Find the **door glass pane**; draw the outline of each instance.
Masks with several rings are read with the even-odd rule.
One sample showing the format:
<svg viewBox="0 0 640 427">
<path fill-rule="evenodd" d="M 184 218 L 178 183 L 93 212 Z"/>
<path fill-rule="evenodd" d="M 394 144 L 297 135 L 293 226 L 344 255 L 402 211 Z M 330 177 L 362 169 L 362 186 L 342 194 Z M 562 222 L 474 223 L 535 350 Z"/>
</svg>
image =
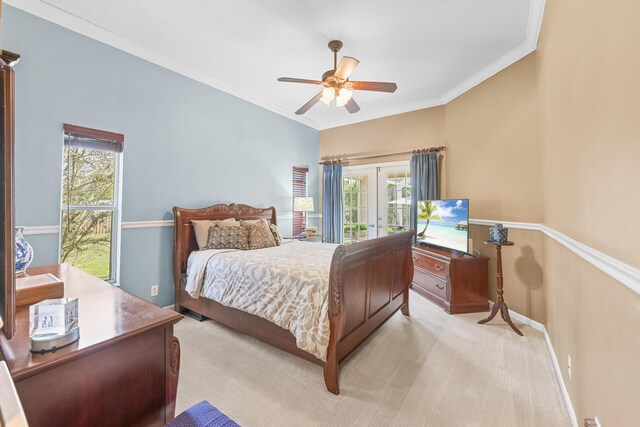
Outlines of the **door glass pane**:
<svg viewBox="0 0 640 427">
<path fill-rule="evenodd" d="M 105 280 L 112 279 L 111 269 L 112 231 L 113 210 L 62 210 L 62 229 L 61 262 L 65 262 Z"/>
<path fill-rule="evenodd" d="M 410 195 L 411 191 L 409 171 L 393 173 L 386 174 L 386 180 L 384 181 L 386 186 L 386 218 L 387 222 L 386 233 L 391 234 L 406 231 L 410 229 L 410 210 L 411 204 Z"/>
<path fill-rule="evenodd" d="M 343 243 L 350 243 L 367 239 L 367 194 L 368 178 L 366 175 L 358 176 L 343 177 L 344 214 L 343 219 L 344 227 L 344 231 Z"/>
</svg>

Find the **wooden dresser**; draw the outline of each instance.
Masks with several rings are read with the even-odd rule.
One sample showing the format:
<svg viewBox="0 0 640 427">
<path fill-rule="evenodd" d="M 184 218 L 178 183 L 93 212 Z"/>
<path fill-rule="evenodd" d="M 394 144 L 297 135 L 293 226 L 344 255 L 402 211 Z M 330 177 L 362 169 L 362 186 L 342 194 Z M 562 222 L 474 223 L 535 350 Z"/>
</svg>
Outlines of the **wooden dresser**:
<svg viewBox="0 0 640 427">
<path fill-rule="evenodd" d="M 183 318 L 177 313 L 154 305 L 69 265 L 62 264 L 29 269 L 27 273 L 31 275 L 50 273 L 64 281 L 65 297 L 77 297 L 79 302 L 80 341 L 52 353 L 33 356 L 30 352 L 28 306 L 18 307 L 16 317 L 16 335 L 9 341 L 0 333 L 0 346 L 14 381 L 30 426 L 162 426 L 174 417 L 180 355 L 179 341 L 173 334 L 173 325 Z"/>
<path fill-rule="evenodd" d="M 411 287 L 418 293 L 441 307 L 447 312 L 451 314 L 488 311 L 488 257 L 474 257 L 454 251 L 436 248 L 417 246 L 413 246 L 414 275 Z"/>
</svg>

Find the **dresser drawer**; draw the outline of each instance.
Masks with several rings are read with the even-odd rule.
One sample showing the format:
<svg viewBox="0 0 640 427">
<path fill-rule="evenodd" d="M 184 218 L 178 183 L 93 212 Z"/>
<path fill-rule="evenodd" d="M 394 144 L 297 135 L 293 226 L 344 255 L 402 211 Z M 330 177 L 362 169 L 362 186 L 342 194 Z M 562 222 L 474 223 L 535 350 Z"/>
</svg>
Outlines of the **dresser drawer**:
<svg viewBox="0 0 640 427">
<path fill-rule="evenodd" d="M 414 266 L 415 267 L 428 271 L 437 276 L 445 280 L 447 276 L 447 270 L 448 263 L 422 254 L 417 252 L 413 252 L 413 256 Z"/>
<path fill-rule="evenodd" d="M 443 300 L 447 301 L 447 283 L 446 281 L 415 268 L 414 272 L 413 285 L 418 287 L 425 291 L 437 296 Z"/>
</svg>

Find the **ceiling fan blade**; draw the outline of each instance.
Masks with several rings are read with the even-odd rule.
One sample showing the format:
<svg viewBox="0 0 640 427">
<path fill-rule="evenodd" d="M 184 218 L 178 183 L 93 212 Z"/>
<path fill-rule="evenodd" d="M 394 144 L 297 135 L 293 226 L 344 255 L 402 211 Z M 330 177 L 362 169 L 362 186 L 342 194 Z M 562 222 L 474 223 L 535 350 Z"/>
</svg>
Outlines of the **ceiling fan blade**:
<svg viewBox="0 0 640 427">
<path fill-rule="evenodd" d="M 283 77 L 276 79 L 281 82 L 301 83 L 310 84 L 314 84 L 316 85 L 322 83 L 321 81 L 317 80 L 301 79 L 297 78 Z"/>
<path fill-rule="evenodd" d="M 345 108 L 346 108 L 348 112 L 352 114 L 357 112 L 360 110 L 360 106 L 357 104 L 353 98 L 352 98 L 345 104 Z"/>
<path fill-rule="evenodd" d="M 346 80 L 359 64 L 358 60 L 352 57 L 344 56 L 341 60 L 336 69 L 334 73 L 334 76 L 341 79 Z"/>
<path fill-rule="evenodd" d="M 306 112 L 318 102 L 323 95 L 323 91 L 321 91 L 316 95 L 299 109 L 294 113 L 297 115 L 301 115 L 305 113 Z"/>
<path fill-rule="evenodd" d="M 387 92 L 392 93 L 396 91 L 397 87 L 396 83 L 386 82 L 378 82 L 352 81 L 351 84 L 353 89 L 356 90 L 374 91 L 381 92 Z"/>
</svg>

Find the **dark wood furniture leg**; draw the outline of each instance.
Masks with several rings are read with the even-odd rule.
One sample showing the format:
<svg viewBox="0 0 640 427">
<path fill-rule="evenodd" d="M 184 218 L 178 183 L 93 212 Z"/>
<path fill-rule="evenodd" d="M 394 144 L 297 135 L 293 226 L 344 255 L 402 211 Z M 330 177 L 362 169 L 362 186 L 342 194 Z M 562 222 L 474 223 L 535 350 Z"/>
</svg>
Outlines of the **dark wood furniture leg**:
<svg viewBox="0 0 640 427">
<path fill-rule="evenodd" d="M 523 336 L 523 334 L 513 323 L 510 318 L 507 305 L 504 301 L 503 294 L 503 275 L 502 271 L 501 248 L 503 245 L 491 242 L 497 247 L 497 291 L 498 297 L 494 305 L 490 315 L 486 318 L 477 322 L 480 324 L 484 324 L 492 320 L 496 315 L 499 310 L 503 319 L 518 335 Z"/>
</svg>

